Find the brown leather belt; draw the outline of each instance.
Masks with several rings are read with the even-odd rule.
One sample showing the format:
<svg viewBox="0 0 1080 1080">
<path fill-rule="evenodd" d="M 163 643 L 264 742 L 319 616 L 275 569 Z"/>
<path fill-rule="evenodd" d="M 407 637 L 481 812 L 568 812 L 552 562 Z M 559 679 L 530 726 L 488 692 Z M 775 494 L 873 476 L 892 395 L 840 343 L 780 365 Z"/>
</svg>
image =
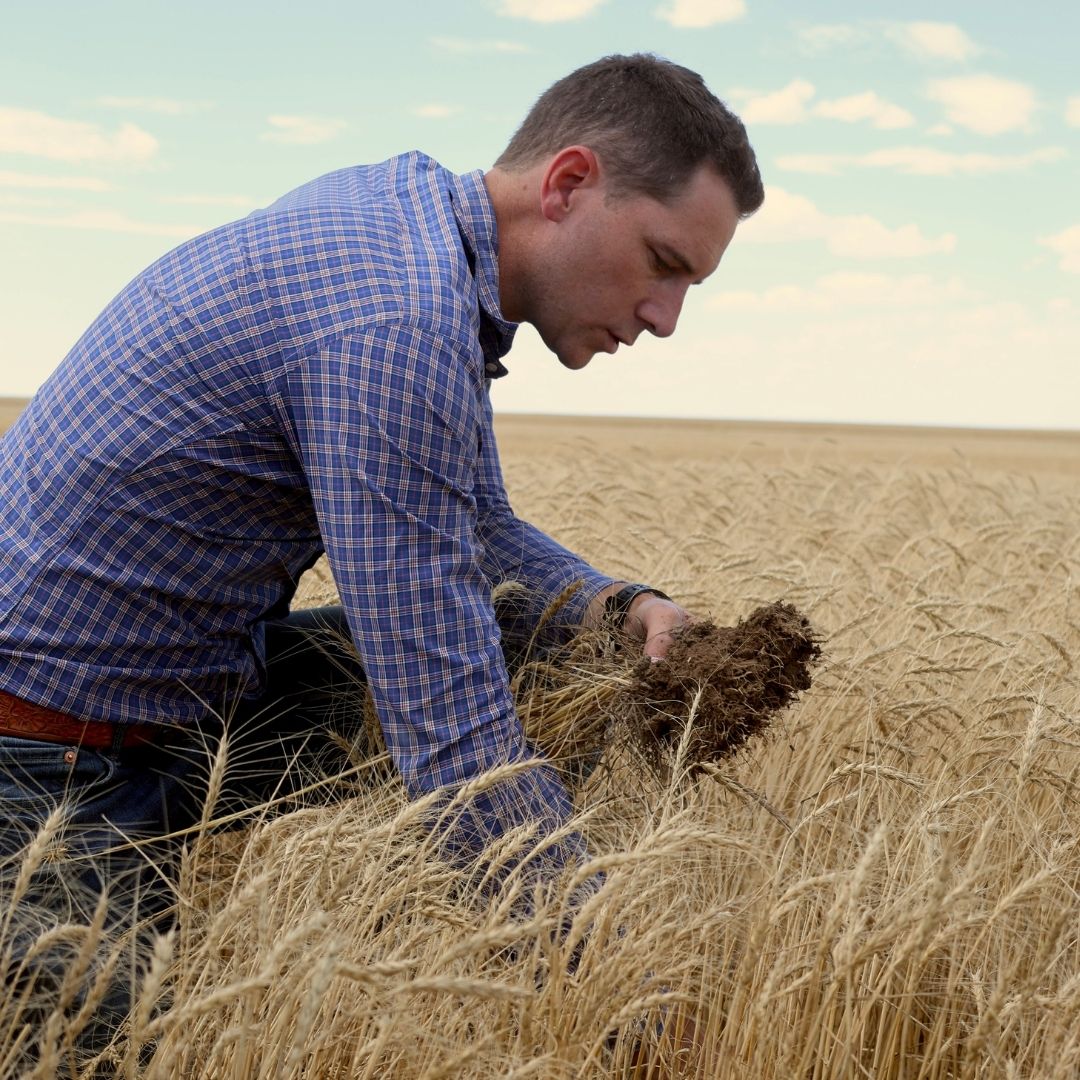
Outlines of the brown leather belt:
<svg viewBox="0 0 1080 1080">
<path fill-rule="evenodd" d="M 127 748 L 152 743 L 159 725 L 141 724 L 124 724 L 80 719 L 24 700 L 0 690 L 0 736 L 10 736 L 98 749 Z"/>
</svg>

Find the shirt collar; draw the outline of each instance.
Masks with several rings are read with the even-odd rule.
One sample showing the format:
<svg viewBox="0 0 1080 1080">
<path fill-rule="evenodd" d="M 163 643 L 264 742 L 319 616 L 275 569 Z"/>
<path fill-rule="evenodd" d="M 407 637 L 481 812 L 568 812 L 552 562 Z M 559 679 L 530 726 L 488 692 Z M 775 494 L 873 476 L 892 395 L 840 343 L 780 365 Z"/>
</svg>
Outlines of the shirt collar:
<svg viewBox="0 0 1080 1080">
<path fill-rule="evenodd" d="M 450 174 L 450 194 L 455 217 L 473 266 L 481 310 L 481 340 L 485 354 L 485 373 L 488 378 L 499 378 L 509 373 L 500 360 L 510 349 L 517 327 L 503 318 L 499 304 L 498 238 L 494 210 L 480 170 L 462 174 Z"/>
</svg>

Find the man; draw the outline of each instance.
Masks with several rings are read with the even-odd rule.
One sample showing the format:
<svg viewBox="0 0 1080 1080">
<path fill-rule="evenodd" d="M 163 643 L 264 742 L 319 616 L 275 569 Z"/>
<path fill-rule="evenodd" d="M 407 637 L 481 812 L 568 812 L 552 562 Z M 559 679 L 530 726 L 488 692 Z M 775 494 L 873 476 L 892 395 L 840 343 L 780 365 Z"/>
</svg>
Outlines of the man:
<svg viewBox="0 0 1080 1080">
<path fill-rule="evenodd" d="M 321 614 L 351 635 L 394 762 L 411 796 L 454 788 L 498 764 L 534 759 L 514 712 L 491 593 L 498 581 L 519 580 L 537 601 L 506 633 L 527 633 L 547 602 L 580 580 L 552 624 L 559 631 L 628 615 L 646 653 L 659 658 L 687 612 L 655 590 L 611 580 L 511 513 L 498 467 L 487 388 L 503 367 L 518 322 L 530 322 L 563 364 L 574 369 L 647 333 L 671 335 L 688 288 L 714 272 L 741 218 L 759 208 L 764 193 L 743 125 L 686 69 L 649 56 L 608 57 L 571 74 L 544 93 L 491 171 L 457 176 L 417 153 L 315 179 L 262 211 L 185 243 L 139 275 L 100 315 L 3 439 L 0 491 L 0 792 L 12 810 L 1 827 L 6 854 L 16 853 L 60 799 L 71 836 L 97 854 L 134 835 L 160 835 L 198 820 L 197 761 L 183 733 L 225 725 L 238 745 L 257 716 L 265 720 L 260 738 L 279 744 L 281 766 L 267 748 L 251 798 L 266 798 L 282 784 L 284 763 L 322 717 L 329 666 L 314 658 L 312 617 L 288 612 L 298 578 L 325 549 L 341 595 L 341 611 Z M 541 762 L 473 799 L 445 835 L 450 858 L 472 859 L 491 838 L 522 822 L 549 832 L 566 821 L 571 803 L 553 768 Z M 81 875 L 92 899 L 99 885 L 138 891 L 141 915 L 162 910 L 170 899 L 142 859 L 115 854 Z M 580 836 L 572 835 L 537 855 L 529 872 L 543 880 L 586 853 Z"/>
</svg>

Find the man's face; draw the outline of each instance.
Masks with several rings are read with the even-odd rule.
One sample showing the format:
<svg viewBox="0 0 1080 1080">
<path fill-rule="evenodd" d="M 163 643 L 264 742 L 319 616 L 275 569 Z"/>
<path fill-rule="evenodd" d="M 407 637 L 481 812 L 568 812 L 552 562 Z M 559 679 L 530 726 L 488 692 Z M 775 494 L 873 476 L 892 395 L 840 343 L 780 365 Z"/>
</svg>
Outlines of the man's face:
<svg viewBox="0 0 1080 1080">
<path fill-rule="evenodd" d="M 689 286 L 701 282 L 715 270 L 738 224 L 738 212 L 729 187 L 715 172 L 703 165 L 673 200 L 665 204 L 642 194 L 609 198 L 610 186 L 605 180 L 571 191 L 565 216 L 550 225 L 541 268 L 534 276 L 529 318 L 546 344 L 567 368 L 582 369 L 597 352 L 615 353 L 620 344 L 631 346 L 643 330 L 663 338 L 673 333 Z"/>
</svg>

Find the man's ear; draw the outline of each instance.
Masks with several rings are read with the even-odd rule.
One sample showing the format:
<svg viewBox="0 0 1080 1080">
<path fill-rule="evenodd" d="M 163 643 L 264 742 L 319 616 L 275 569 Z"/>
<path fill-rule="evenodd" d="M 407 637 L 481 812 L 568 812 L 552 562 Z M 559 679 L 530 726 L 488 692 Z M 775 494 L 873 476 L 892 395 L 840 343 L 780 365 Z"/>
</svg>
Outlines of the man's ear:
<svg viewBox="0 0 1080 1080">
<path fill-rule="evenodd" d="M 562 221 L 570 211 L 575 201 L 575 194 L 580 190 L 597 185 L 600 181 L 600 165 L 594 152 L 586 146 L 574 145 L 563 149 L 553 156 L 542 176 L 540 189 L 541 211 L 546 219 L 556 223 Z"/>
</svg>

